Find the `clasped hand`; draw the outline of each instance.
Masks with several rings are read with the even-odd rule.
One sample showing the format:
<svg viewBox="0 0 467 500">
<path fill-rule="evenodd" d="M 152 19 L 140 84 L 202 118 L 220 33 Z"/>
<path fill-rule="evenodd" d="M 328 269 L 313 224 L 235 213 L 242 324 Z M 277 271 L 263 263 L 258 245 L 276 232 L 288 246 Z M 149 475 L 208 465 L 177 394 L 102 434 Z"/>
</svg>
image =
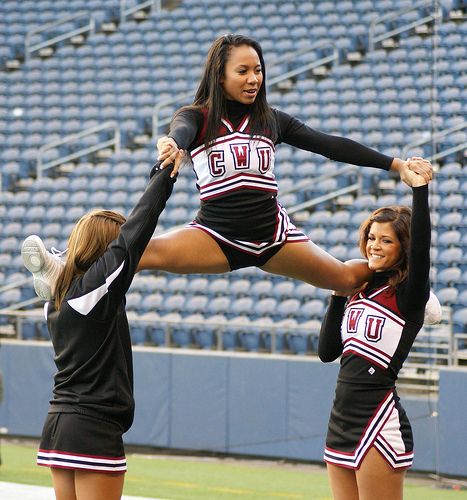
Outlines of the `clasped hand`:
<svg viewBox="0 0 467 500">
<path fill-rule="evenodd" d="M 410 187 L 416 187 L 428 184 L 430 183 L 433 177 L 433 168 L 429 160 L 419 157 L 413 157 L 403 161 L 400 160 L 397 169 L 400 175 L 400 179 Z"/>
<path fill-rule="evenodd" d="M 178 147 L 174 139 L 166 136 L 165 136 L 158 139 L 157 144 L 158 156 L 158 160 L 162 162 L 160 166 L 163 168 L 173 163 L 174 167 L 170 177 L 175 177 L 180 169 L 184 160 L 186 152 Z"/>
</svg>

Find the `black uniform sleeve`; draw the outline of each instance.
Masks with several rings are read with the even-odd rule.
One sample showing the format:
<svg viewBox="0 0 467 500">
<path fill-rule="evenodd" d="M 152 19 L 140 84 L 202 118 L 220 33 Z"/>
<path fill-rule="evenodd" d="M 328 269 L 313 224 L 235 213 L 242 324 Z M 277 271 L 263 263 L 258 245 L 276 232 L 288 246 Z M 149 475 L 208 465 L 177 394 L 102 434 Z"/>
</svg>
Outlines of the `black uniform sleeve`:
<svg viewBox="0 0 467 500">
<path fill-rule="evenodd" d="M 132 281 L 141 257 L 155 229 L 160 215 L 163 210 L 172 191 L 175 179 L 170 178 L 172 166 L 156 171 L 149 181 L 146 189 L 126 221 L 121 227 L 119 235 L 109 246 L 105 253 L 98 259 L 91 266 L 80 279 L 76 280 L 67 298 L 69 305 L 82 314 L 103 320 L 112 316 L 120 305 Z"/>
<path fill-rule="evenodd" d="M 343 348 L 341 337 L 341 325 L 347 299 L 347 297 L 336 296 L 332 295 L 330 299 L 329 305 L 323 320 L 319 336 L 318 353 L 320 360 L 324 362 L 330 362 L 335 360 L 342 354 Z"/>
<path fill-rule="evenodd" d="M 428 185 L 412 188 L 413 198 L 412 209 L 410 243 L 408 269 L 409 271 L 408 276 L 404 283 L 397 289 L 397 299 L 399 308 L 403 314 L 410 317 L 413 312 L 423 309 L 429 297 L 430 248 L 431 240 L 431 225 L 428 198 Z"/>
<path fill-rule="evenodd" d="M 180 149 L 188 150 L 190 146 L 196 138 L 202 126 L 203 116 L 201 112 L 193 109 L 185 109 L 176 114 L 170 125 L 170 129 L 168 135 L 169 137 L 173 138 Z"/>
<path fill-rule="evenodd" d="M 274 110 L 278 123 L 279 133 L 277 143 L 283 142 L 291 145 L 295 147 L 322 155 L 332 160 L 343 162 L 359 166 L 372 167 L 387 170 L 389 170 L 393 160 L 393 158 L 378 152 L 359 143 L 350 139 L 321 132 L 311 128 L 299 120 L 279 110 Z"/>
</svg>

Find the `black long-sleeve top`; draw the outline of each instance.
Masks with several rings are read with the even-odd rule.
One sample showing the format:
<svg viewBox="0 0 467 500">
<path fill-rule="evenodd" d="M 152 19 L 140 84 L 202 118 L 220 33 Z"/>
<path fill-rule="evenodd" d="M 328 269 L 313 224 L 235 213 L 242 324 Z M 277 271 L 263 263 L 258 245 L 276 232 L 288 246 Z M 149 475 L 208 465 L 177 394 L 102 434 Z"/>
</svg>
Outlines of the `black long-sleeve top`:
<svg viewBox="0 0 467 500">
<path fill-rule="evenodd" d="M 148 186 L 120 231 L 119 235 L 109 246 L 105 253 L 95 261 L 84 274 L 75 278 L 65 296 L 59 311 L 55 310 L 53 302 L 47 304 L 47 322 L 55 353 L 54 359 L 57 369 L 54 379 L 54 386 L 50 412 L 65 411 L 77 412 L 110 420 L 117 423 L 126 431 L 132 424 L 134 411 L 132 354 L 129 328 L 125 308 L 125 295 L 132 281 L 141 257 L 155 229 L 159 217 L 172 191 L 174 180 L 170 178 L 171 167 L 157 172 L 150 180 Z"/>
<path fill-rule="evenodd" d="M 429 283 L 431 227 L 428 200 L 428 185 L 413 188 L 413 201 L 411 221 L 409 260 L 408 261 L 408 277 L 395 289 L 395 302 L 390 312 L 405 322 L 400 330 L 397 347 L 391 357 L 384 375 L 393 380 L 397 379 L 397 374 L 406 358 L 417 334 L 423 324 L 425 306 L 429 295 Z M 375 293 L 387 284 L 391 272 L 377 272 L 364 291 L 348 301 L 346 297 L 332 296 L 322 324 L 319 339 L 318 353 L 321 360 L 327 362 L 335 360 L 343 353 L 344 347 L 342 337 L 343 319 L 346 307 L 350 307 L 357 302 L 360 307 L 365 307 L 365 301 Z M 360 355 L 348 353 L 342 357 L 339 379 L 347 381 L 358 381 L 358 375 L 364 372 L 355 369 L 355 365 L 367 364 L 363 363 Z M 375 307 L 379 307 L 378 302 L 374 302 Z"/>
<path fill-rule="evenodd" d="M 295 147 L 322 155 L 332 160 L 343 162 L 359 166 L 373 167 L 386 170 L 390 168 L 393 158 L 376 151 L 350 139 L 324 133 L 310 127 L 299 120 L 280 110 L 273 109 L 278 127 L 278 136 L 273 139 L 274 144 L 286 143 Z M 170 125 L 169 137 L 173 138 L 180 149 L 191 151 L 199 134 L 202 129 L 204 117 L 200 110 L 188 109 L 177 114 Z M 246 105 L 233 101 L 227 101 L 228 118 L 235 126 L 239 123 L 245 114 L 249 112 L 250 105 Z"/>
<path fill-rule="evenodd" d="M 200 223 L 209 227 L 228 237 L 245 240 L 270 241 L 275 230 L 276 218 L 278 212 L 276 196 L 273 189 L 264 189 L 260 187 L 243 186 L 237 189 L 231 188 L 206 200 L 202 198 L 201 207 L 196 219 Z M 269 137 L 271 144 L 271 156 L 274 157 L 274 145 L 285 143 L 301 149 L 320 154 L 331 159 L 356 165 L 388 170 L 394 158 L 385 155 L 347 138 L 326 134 L 310 127 L 284 112 L 272 109 L 277 125 L 277 137 Z M 172 121 L 168 135 L 173 138 L 179 147 L 193 153 L 203 144 L 203 131 L 206 124 L 206 113 L 197 109 L 186 109 L 178 113 Z M 227 101 L 227 120 L 231 123 L 234 130 L 229 132 L 220 123 L 218 145 L 226 138 L 233 136 L 249 114 L 250 106 L 233 101 Z M 212 168 L 207 161 L 194 167 L 198 180 L 198 188 L 200 188 L 200 177 L 207 186 L 215 185 L 224 180 L 226 184 L 239 173 L 252 172 L 254 179 L 261 177 L 255 171 L 242 168 L 230 167 L 232 173 L 219 177 L 209 175 L 208 169 Z M 250 141 L 251 160 L 252 164 L 256 153 L 254 139 Z M 270 182 L 276 183 L 271 167 L 265 174 Z M 230 152 L 225 150 L 219 154 L 228 156 Z M 242 137 L 243 142 L 250 139 Z"/>
</svg>

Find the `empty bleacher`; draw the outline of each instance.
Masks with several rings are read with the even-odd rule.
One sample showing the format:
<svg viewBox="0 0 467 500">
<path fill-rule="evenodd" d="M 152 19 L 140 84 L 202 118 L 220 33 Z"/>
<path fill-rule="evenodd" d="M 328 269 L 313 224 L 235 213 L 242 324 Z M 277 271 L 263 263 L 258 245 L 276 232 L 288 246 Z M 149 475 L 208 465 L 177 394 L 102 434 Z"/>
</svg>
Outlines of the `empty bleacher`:
<svg viewBox="0 0 467 500">
<path fill-rule="evenodd" d="M 414 5 L 409 0 L 321 2 L 240 1 L 235 4 L 210 0 L 162 1 L 162 9 L 146 8 L 143 16 L 122 16 L 118 1 L 83 0 L 22 2 L 6 0 L 0 6 L 0 173 L 3 185 L 0 194 L 1 232 L 0 255 L 0 310 L 34 299 L 32 286 L 9 287 L 25 276 L 18 251 L 26 235 L 38 232 L 49 247 L 64 248 L 73 223 L 90 208 L 104 207 L 128 213 L 144 188 L 155 154 L 154 122 L 157 116 L 157 134 L 164 134 L 165 124 L 177 107 L 190 101 L 210 42 L 221 33 L 241 31 L 258 39 L 264 48 L 269 80 L 278 79 L 268 90 L 269 102 L 323 131 L 351 137 L 390 155 L 419 155 L 436 158 L 438 173 L 430 188 L 434 227 L 433 287 L 452 314 L 452 330 L 459 337 L 466 332 L 467 295 L 466 229 L 467 225 L 465 147 L 467 141 L 466 50 L 467 21 L 455 15 L 459 8 L 455 1 L 440 2 L 439 17 L 426 24 L 426 30 L 408 29 L 370 48 L 368 33 L 380 35 L 431 14 L 429 1 L 406 13 L 402 11 Z M 222 276 L 179 276 L 161 273 L 142 273 L 136 277 L 126 303 L 134 319 L 134 344 L 251 350 L 301 354 L 312 353 L 329 292 L 253 269 L 247 269 Z M 373 208 L 388 204 L 410 203 L 410 189 L 371 169 L 343 170 L 344 166 L 282 144 L 277 149 L 276 172 L 280 191 L 279 200 L 288 208 L 296 224 L 315 242 L 342 260 L 358 257 L 357 228 Z M 26 35 L 46 24 L 83 12 L 95 19 L 95 28 L 77 43 L 62 39 L 50 53 L 25 53 Z M 157 228 L 158 233 L 190 221 L 197 212 L 197 199 L 193 174 L 185 168 Z M 39 317 L 23 319 L 21 331 L 24 338 L 48 338 Z M 337 57 L 315 68 L 280 80 L 280 76 L 329 53 Z M 359 189 L 302 209 L 295 209 L 321 196 L 357 183 Z M 102 129 L 69 143 L 59 143 L 60 139 L 106 123 L 116 123 L 115 129 Z M 38 169 L 38 149 L 44 164 L 84 151 L 80 156 L 43 171 Z M 155 111 L 154 105 L 179 95 L 185 96 Z M 93 151 L 94 147 L 118 136 L 118 143 Z M 15 316 L 0 316 L 2 325 L 16 324 Z M 401 14 L 389 22 L 377 22 L 383 15 Z M 324 41 L 330 45 L 312 48 Z M 39 33 L 43 42 L 48 31 Z"/>
</svg>

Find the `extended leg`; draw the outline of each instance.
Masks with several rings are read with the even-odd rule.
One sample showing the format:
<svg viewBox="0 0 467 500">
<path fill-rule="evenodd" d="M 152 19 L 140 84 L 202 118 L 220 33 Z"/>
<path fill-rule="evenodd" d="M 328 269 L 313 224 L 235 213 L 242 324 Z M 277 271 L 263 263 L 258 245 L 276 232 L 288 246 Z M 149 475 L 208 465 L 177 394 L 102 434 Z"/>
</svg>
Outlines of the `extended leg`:
<svg viewBox="0 0 467 500">
<path fill-rule="evenodd" d="M 373 273 L 368 267 L 365 260 L 355 260 L 344 263 L 335 258 L 310 241 L 308 242 L 286 243 L 281 250 L 261 268 L 265 271 L 294 278 L 311 284 L 317 287 L 334 290 L 350 291 L 362 285 L 370 279 Z"/>
<path fill-rule="evenodd" d="M 222 273 L 230 271 L 230 267 L 224 254 L 214 239 L 202 230 L 195 228 L 183 228 L 163 234 L 152 239 L 147 246 L 139 263 L 138 270 L 147 269 L 156 269 L 180 274 L 203 273 Z"/>
</svg>

